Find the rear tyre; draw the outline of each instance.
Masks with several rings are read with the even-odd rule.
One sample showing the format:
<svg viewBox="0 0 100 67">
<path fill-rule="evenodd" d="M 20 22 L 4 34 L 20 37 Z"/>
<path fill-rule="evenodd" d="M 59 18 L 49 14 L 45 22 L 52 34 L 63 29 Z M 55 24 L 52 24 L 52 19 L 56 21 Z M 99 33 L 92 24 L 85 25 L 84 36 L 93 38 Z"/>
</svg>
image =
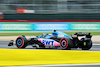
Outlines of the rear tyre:
<svg viewBox="0 0 100 67">
<path fill-rule="evenodd" d="M 68 40 L 66 38 L 62 38 L 60 41 L 60 45 L 61 49 L 65 50 L 67 50 L 65 49 L 70 50 L 68 43 Z"/>
<path fill-rule="evenodd" d="M 92 46 L 92 41 L 90 40 L 91 41 L 84 42 L 82 48 L 82 50 L 89 50 Z"/>
<path fill-rule="evenodd" d="M 16 44 L 15 45 L 19 48 L 25 48 L 27 46 L 27 42 L 28 42 L 26 38 L 24 37 L 26 36 L 20 36 L 22 37 L 18 37 L 16 40 Z"/>
</svg>

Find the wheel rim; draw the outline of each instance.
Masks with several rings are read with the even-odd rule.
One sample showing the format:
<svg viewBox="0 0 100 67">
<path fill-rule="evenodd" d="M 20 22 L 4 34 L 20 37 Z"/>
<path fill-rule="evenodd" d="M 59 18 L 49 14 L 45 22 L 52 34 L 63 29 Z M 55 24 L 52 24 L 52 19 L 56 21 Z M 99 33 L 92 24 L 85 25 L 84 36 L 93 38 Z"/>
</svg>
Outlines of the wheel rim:
<svg viewBox="0 0 100 67">
<path fill-rule="evenodd" d="M 17 45 L 20 46 L 22 46 L 22 42 L 23 44 L 22 39 L 18 39 L 17 41 Z"/>
<path fill-rule="evenodd" d="M 66 46 L 66 40 L 62 40 L 61 45 L 64 49 Z"/>
<path fill-rule="evenodd" d="M 16 40 L 16 44 L 15 44 L 18 48 L 22 48 L 24 45 L 24 39 L 22 37 L 18 37 Z"/>
<path fill-rule="evenodd" d="M 66 38 L 62 38 L 60 42 L 60 46 L 62 49 L 66 49 L 68 46 L 68 42 Z"/>
</svg>

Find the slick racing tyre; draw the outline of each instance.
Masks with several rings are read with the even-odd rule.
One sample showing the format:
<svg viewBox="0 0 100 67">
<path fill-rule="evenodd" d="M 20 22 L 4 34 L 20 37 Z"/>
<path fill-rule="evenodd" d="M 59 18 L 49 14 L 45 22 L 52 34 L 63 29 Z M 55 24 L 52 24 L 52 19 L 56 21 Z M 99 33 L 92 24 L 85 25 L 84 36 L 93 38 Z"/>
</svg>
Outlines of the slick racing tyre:
<svg viewBox="0 0 100 67">
<path fill-rule="evenodd" d="M 92 41 L 90 40 L 91 41 L 84 42 L 82 48 L 82 50 L 89 50 L 92 46 Z"/>
<path fill-rule="evenodd" d="M 66 38 L 62 38 L 60 41 L 60 45 L 61 49 L 66 50 L 66 49 L 70 50 L 70 48 L 68 46 L 68 40 Z"/>
<path fill-rule="evenodd" d="M 19 48 L 25 48 L 27 45 L 27 38 L 26 40 L 25 36 L 20 36 L 22 37 L 18 37 L 16 40 L 16 44 L 15 45 Z"/>
</svg>

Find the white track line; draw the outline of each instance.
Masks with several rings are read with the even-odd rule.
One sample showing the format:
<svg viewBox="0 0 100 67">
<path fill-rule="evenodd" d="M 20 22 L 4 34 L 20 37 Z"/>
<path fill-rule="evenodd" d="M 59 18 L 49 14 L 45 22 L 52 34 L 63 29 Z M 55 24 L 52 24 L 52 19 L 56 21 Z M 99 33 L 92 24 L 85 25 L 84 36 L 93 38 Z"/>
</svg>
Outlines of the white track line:
<svg viewBox="0 0 100 67">
<path fill-rule="evenodd" d="M 92 44 L 95 45 L 100 45 L 100 44 Z"/>
<path fill-rule="evenodd" d="M 86 64 L 61 64 L 49 65 L 37 65 L 25 66 L 7 66 L 10 67 L 56 67 L 61 66 L 59 67 L 66 66 L 84 66 L 93 65 L 97 66 L 95 65 L 100 65 L 100 63 L 88 63 Z"/>
</svg>

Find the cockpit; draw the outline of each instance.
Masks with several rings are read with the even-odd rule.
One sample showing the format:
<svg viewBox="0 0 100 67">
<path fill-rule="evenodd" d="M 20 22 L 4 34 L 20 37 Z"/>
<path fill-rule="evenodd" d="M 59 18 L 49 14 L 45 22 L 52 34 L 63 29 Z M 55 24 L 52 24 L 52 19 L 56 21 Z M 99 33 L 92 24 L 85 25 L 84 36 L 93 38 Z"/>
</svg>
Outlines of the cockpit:
<svg viewBox="0 0 100 67">
<path fill-rule="evenodd" d="M 43 35 L 38 36 L 36 36 L 40 38 L 44 38 L 49 34 L 45 33 L 41 34 Z"/>
<path fill-rule="evenodd" d="M 47 36 L 48 34 L 47 33 L 43 33 L 42 36 L 43 38 Z"/>
<path fill-rule="evenodd" d="M 42 35 L 36 37 L 39 38 L 43 38 L 50 39 L 52 37 L 67 37 L 71 38 L 72 37 L 62 32 L 57 32 L 55 29 L 52 33 L 52 34 L 43 33 Z"/>
</svg>

